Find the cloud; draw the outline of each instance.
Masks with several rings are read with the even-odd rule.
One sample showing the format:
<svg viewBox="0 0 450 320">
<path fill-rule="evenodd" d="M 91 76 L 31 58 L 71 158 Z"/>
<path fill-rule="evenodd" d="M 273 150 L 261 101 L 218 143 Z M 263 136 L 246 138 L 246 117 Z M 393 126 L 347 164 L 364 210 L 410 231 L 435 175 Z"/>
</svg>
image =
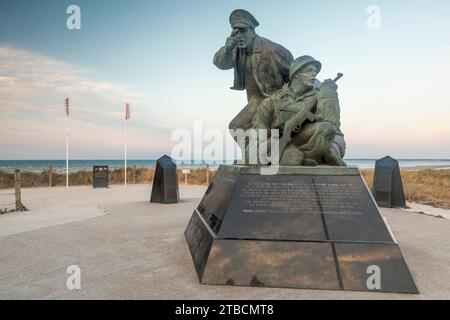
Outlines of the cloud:
<svg viewBox="0 0 450 320">
<path fill-rule="evenodd" d="M 155 137 L 158 142 L 150 146 L 157 149 L 162 149 L 164 139 L 170 139 L 166 124 L 156 119 L 152 121 L 155 125 L 148 126 L 148 116 L 152 109 L 141 97 L 127 86 L 107 81 L 96 80 L 94 71 L 60 61 L 38 54 L 0 44 L 0 159 L 13 158 L 17 155 L 23 156 L 24 150 L 29 149 L 30 153 L 26 158 L 45 158 L 49 157 L 64 158 L 61 148 L 65 145 L 61 139 L 64 135 L 65 125 L 64 98 L 70 97 L 70 121 L 72 154 L 76 157 L 84 158 L 83 150 L 89 149 L 96 150 L 104 157 L 120 157 L 122 151 L 124 111 L 125 102 L 132 103 L 133 116 L 141 115 L 129 124 L 130 146 L 131 153 L 144 149 L 148 152 L 150 145 L 148 136 Z M 108 154 L 101 154 L 104 147 Z M 45 150 L 45 155 L 38 150 Z"/>
<path fill-rule="evenodd" d="M 117 103 L 136 98 L 126 86 L 114 84 L 106 81 L 92 80 L 94 72 L 44 56 L 2 45 L 0 49 L 0 98 L 0 107 L 2 111 L 11 110 L 20 111 L 20 105 L 31 105 L 45 108 L 50 100 L 61 103 L 66 95 L 83 103 L 90 101 L 103 102 L 99 105 L 103 108 L 109 108 L 112 103 Z"/>
</svg>

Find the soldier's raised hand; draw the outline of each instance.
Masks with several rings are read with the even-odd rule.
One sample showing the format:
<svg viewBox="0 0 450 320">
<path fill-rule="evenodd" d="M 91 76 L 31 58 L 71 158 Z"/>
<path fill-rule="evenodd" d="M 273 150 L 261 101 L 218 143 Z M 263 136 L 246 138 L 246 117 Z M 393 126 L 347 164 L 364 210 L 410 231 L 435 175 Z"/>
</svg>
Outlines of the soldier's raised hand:
<svg viewBox="0 0 450 320">
<path fill-rule="evenodd" d="M 233 48 L 237 45 L 236 32 L 237 31 L 233 30 L 230 36 L 230 37 L 227 38 L 225 46 L 228 48 Z"/>
</svg>

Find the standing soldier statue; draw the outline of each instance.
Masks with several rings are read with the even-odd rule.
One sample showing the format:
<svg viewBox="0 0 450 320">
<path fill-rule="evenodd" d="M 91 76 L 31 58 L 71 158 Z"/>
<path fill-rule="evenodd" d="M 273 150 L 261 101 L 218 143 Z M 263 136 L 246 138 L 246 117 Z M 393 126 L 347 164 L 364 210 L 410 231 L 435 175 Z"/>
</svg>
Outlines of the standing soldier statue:
<svg viewBox="0 0 450 320">
<path fill-rule="evenodd" d="M 213 63 L 220 69 L 225 70 L 234 69 L 234 86 L 230 89 L 237 90 L 246 90 L 248 103 L 243 109 L 231 122 L 229 126 L 230 129 L 242 129 L 246 130 L 251 128 L 253 119 L 260 104 L 264 99 L 280 89 L 289 81 L 289 68 L 293 60 L 292 54 L 284 47 L 269 40 L 259 36 L 255 33 L 255 29 L 259 24 L 252 14 L 242 9 L 232 11 L 229 19 L 232 29 L 231 36 L 226 40 L 226 44 L 215 54 Z"/>
</svg>

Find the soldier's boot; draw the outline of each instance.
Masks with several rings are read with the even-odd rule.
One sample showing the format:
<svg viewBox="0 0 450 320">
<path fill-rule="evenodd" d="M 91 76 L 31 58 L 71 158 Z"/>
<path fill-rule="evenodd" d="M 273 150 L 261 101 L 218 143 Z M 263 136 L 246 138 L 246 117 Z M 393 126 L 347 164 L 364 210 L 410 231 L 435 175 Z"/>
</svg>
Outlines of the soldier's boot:
<svg viewBox="0 0 450 320">
<path fill-rule="evenodd" d="M 319 166 L 318 165 L 317 161 L 316 161 L 312 159 L 304 159 L 302 163 L 302 166 L 306 166 L 313 167 Z"/>
<path fill-rule="evenodd" d="M 346 167 L 347 165 L 343 159 L 342 159 L 340 150 L 339 146 L 335 143 L 332 143 L 332 144 L 329 150 L 325 155 L 325 160 L 327 164 L 334 166 L 339 166 Z"/>
<path fill-rule="evenodd" d="M 284 152 L 280 162 L 281 167 L 282 166 L 301 166 L 303 162 L 305 157 L 303 152 L 298 149 L 297 147 L 292 144 L 290 144 L 286 149 Z"/>
</svg>

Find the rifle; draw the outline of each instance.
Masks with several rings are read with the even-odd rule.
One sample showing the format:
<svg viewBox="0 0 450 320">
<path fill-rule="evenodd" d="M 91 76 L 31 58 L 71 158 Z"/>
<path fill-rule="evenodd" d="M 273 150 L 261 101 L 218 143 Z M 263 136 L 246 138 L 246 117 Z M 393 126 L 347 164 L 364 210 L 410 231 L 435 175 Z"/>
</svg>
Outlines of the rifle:
<svg viewBox="0 0 450 320">
<path fill-rule="evenodd" d="M 295 115 L 291 121 L 295 124 L 298 124 L 294 128 L 292 133 L 288 134 L 284 134 L 280 140 L 279 147 L 279 156 L 281 161 L 284 152 L 288 145 L 292 139 L 292 134 L 296 134 L 300 132 L 303 124 L 307 119 L 312 122 L 315 120 L 315 116 L 312 112 L 317 103 L 313 103 L 313 104 L 306 106 L 306 108 Z M 343 77 L 343 73 L 338 73 L 336 78 L 332 81 L 336 83 L 339 79 Z"/>
</svg>

